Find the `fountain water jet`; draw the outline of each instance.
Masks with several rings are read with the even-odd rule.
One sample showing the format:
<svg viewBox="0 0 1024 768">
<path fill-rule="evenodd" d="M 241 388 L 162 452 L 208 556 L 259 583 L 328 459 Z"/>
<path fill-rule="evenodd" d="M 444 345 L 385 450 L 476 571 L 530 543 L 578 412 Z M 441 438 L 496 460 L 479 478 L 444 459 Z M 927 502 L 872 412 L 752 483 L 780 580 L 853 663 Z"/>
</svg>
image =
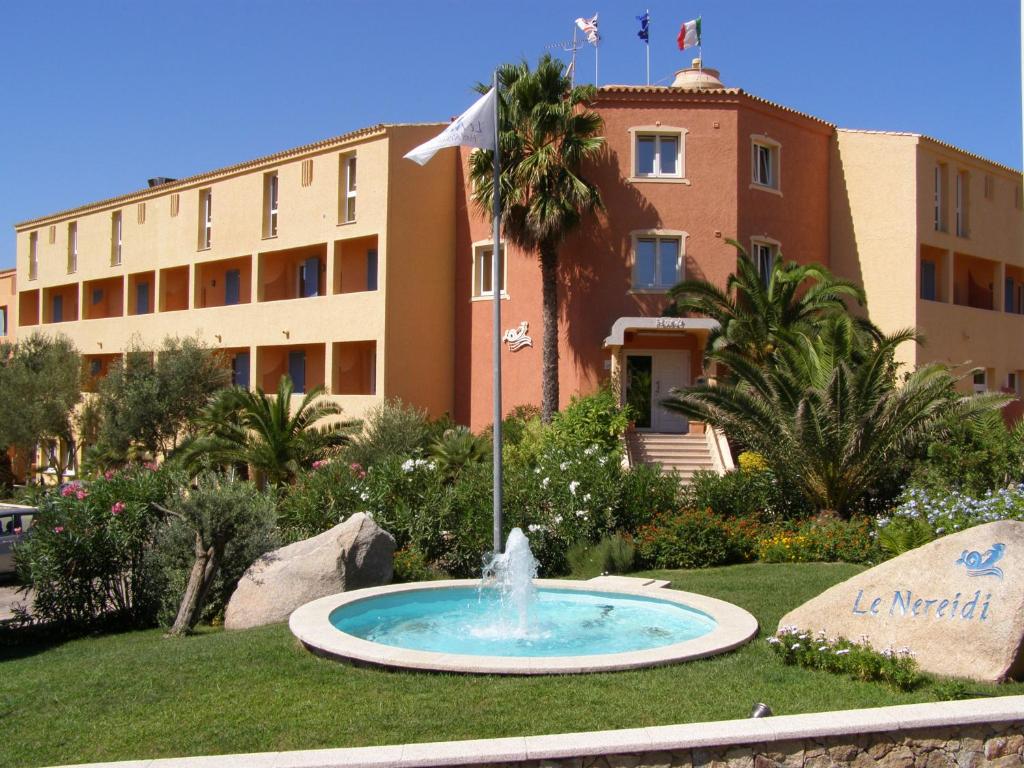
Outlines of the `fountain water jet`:
<svg viewBox="0 0 1024 768">
<path fill-rule="evenodd" d="M 518 526 L 509 533 L 504 553 L 492 553 L 484 564 L 480 589 L 495 589 L 499 595 L 500 607 L 498 621 L 503 629 L 514 632 L 518 636 L 530 635 L 530 610 L 536 598 L 536 588 L 533 581 L 537 576 L 539 564 L 530 550 L 528 539 Z M 509 617 L 515 617 L 514 625 L 509 621 Z"/>
</svg>

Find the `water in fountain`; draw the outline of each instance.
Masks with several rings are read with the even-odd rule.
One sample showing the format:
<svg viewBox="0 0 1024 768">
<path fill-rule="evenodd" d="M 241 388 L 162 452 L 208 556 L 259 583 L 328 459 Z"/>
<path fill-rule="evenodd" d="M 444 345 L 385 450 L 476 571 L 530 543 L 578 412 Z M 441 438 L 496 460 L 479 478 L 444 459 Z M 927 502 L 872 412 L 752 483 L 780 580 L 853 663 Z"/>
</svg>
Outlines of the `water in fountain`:
<svg viewBox="0 0 1024 768">
<path fill-rule="evenodd" d="M 514 528 L 509 534 L 504 553 L 492 553 L 484 564 L 482 588 L 489 588 L 497 591 L 501 607 L 499 616 L 494 629 L 503 633 L 510 633 L 525 637 L 531 635 L 530 610 L 536 596 L 536 589 L 532 580 L 537 577 L 538 563 L 530 549 L 528 539 L 520 528 Z"/>
</svg>

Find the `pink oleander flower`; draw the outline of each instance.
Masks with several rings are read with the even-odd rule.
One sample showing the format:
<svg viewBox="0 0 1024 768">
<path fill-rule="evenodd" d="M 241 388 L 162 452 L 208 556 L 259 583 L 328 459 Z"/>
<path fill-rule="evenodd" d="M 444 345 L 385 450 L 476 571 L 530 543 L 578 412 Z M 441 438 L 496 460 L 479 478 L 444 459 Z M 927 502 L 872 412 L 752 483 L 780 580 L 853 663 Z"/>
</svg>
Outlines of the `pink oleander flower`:
<svg viewBox="0 0 1024 768">
<path fill-rule="evenodd" d="M 84 489 L 80 489 L 75 492 L 75 498 L 80 501 L 85 499 L 89 495 Z"/>
<path fill-rule="evenodd" d="M 159 465 L 155 460 L 144 465 L 146 469 L 156 472 L 159 468 Z"/>
<path fill-rule="evenodd" d="M 61 534 L 64 530 L 64 526 L 57 526 L 53 528 L 53 532 L 57 534 Z"/>
<path fill-rule="evenodd" d="M 313 470 L 319 470 L 329 465 L 329 461 L 325 460 L 316 460 L 311 465 Z"/>
<path fill-rule="evenodd" d="M 363 468 L 361 464 L 357 462 L 352 462 L 349 466 L 352 473 L 361 479 L 366 478 L 366 472 Z"/>
<path fill-rule="evenodd" d="M 65 485 L 61 490 L 61 497 L 68 497 L 80 493 L 82 489 L 82 484 L 76 480 Z"/>
<path fill-rule="evenodd" d="M 108 481 L 113 479 L 113 478 L 115 474 L 113 470 L 108 470 L 104 472 L 104 479 Z"/>
<path fill-rule="evenodd" d="M 114 515 L 118 515 L 124 512 L 126 508 L 125 502 L 121 501 L 117 501 L 111 508 L 111 513 Z"/>
</svg>

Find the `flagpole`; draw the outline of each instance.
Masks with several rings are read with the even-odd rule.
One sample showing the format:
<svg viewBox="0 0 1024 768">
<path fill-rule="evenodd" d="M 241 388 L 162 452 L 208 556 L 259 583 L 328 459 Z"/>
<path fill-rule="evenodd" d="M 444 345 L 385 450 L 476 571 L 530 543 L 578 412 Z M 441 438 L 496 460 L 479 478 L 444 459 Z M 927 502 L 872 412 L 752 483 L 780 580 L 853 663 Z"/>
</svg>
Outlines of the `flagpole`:
<svg viewBox="0 0 1024 768">
<path fill-rule="evenodd" d="M 500 188 L 499 101 L 497 69 L 493 72 L 494 106 L 494 135 L 492 208 L 493 230 L 492 276 L 493 302 L 493 404 L 494 408 L 493 423 L 493 545 L 495 554 L 503 552 L 503 486 L 502 439 L 501 315 L 501 290 L 503 282 L 500 267 L 501 260 L 500 225 L 501 211 Z"/>
<path fill-rule="evenodd" d="M 649 8 L 644 12 L 647 19 L 647 33 L 648 37 L 645 39 L 646 57 L 646 84 L 650 86 L 650 56 L 649 33 L 649 26 L 650 22 L 649 13 Z"/>
<path fill-rule="evenodd" d="M 570 67 L 570 84 L 571 88 L 574 87 L 575 67 L 575 62 L 577 50 L 577 35 L 578 27 L 574 23 L 573 28 L 572 55 Z"/>
<path fill-rule="evenodd" d="M 599 49 L 600 39 L 598 36 L 598 41 L 595 45 L 595 80 L 594 84 L 595 88 L 598 87 L 599 83 L 598 72 L 599 74 Z"/>
</svg>

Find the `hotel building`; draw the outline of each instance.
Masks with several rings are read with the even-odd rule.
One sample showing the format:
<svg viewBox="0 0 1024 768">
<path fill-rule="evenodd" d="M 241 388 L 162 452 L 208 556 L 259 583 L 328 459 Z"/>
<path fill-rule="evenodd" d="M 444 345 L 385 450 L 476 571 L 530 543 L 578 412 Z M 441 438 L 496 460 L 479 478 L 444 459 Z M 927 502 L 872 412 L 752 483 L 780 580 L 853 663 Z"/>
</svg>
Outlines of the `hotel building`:
<svg viewBox="0 0 1024 768">
<path fill-rule="evenodd" d="M 509 247 L 498 277 L 492 274 L 490 224 L 471 201 L 466 150 L 440 152 L 425 168 L 401 159 L 406 151 L 439 133 L 442 125 L 382 125 L 179 181 L 155 179 L 150 189 L 17 224 L 18 333 L 61 331 L 83 352 L 89 375 L 100 377 L 130 343 L 156 348 L 167 334 L 197 336 L 228 354 L 236 383 L 274 389 L 281 374 L 290 373 L 299 391 L 322 383 L 348 416 L 360 416 L 381 399 L 396 397 L 479 429 L 491 423 L 491 302 L 499 290 L 506 333 L 503 355 L 504 408 L 540 403 L 541 281 L 537 257 Z M 606 152 L 584 173 L 600 187 L 606 212 L 586 218 L 559 253 L 561 404 L 609 380 L 640 413 L 636 426 L 640 433 L 702 435 L 702 429 L 658 407 L 660 397 L 714 373 L 702 370 L 702 350 L 712 323 L 704 318 L 662 318 L 670 287 L 683 278 L 703 278 L 723 286 L 737 259 L 726 238 L 738 239 L 763 273 L 777 253 L 797 262 L 818 262 L 865 285 L 871 318 L 886 331 L 917 325 L 929 338 L 925 347 L 904 346 L 900 360 L 910 366 L 934 360 L 983 368 L 965 387 L 1020 390 L 1024 359 L 1024 224 L 1020 173 L 924 136 L 842 130 L 823 120 L 723 85 L 714 69 L 681 69 L 671 87 L 604 86 L 593 105 L 605 120 Z"/>
</svg>

